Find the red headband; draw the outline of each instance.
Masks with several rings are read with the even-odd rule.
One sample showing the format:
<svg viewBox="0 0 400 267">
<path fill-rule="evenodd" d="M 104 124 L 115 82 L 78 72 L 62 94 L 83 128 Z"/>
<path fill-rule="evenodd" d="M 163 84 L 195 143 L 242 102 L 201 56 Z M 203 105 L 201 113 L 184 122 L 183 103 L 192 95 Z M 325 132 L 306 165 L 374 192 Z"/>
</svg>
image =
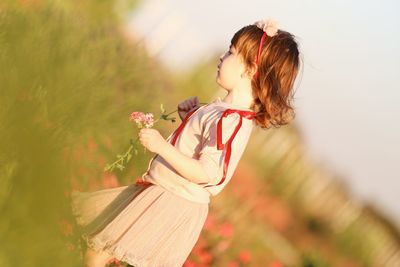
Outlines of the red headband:
<svg viewBox="0 0 400 267">
<path fill-rule="evenodd" d="M 262 37 L 260 43 L 257 56 L 256 60 L 257 70 L 255 74 L 255 78 L 258 78 L 259 74 L 258 69 L 259 66 L 258 65 L 259 58 L 261 53 L 263 44 L 266 37 L 266 32 L 264 32 Z"/>
<path fill-rule="evenodd" d="M 261 54 L 263 44 L 265 39 L 267 35 L 271 37 L 275 36 L 277 34 L 278 30 L 278 22 L 272 19 L 266 19 L 264 20 L 258 21 L 253 24 L 264 31 L 263 35 L 261 39 L 256 60 L 257 70 L 255 74 L 255 78 L 258 78 L 259 74 L 259 68 L 258 64 L 259 58 Z"/>
</svg>

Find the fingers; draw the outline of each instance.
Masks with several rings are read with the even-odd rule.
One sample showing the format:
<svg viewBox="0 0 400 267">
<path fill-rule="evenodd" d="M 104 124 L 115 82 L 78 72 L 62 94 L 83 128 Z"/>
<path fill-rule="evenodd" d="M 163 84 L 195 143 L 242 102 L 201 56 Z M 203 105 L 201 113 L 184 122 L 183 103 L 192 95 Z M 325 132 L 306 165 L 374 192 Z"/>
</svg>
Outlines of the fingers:
<svg viewBox="0 0 400 267">
<path fill-rule="evenodd" d="M 146 128 L 142 128 L 141 130 L 140 128 L 139 134 L 138 132 L 139 137 L 141 140 L 150 133 L 146 130 L 150 130 Z"/>
<path fill-rule="evenodd" d="M 143 145 L 145 141 L 150 137 L 151 131 L 152 130 L 154 129 L 143 128 L 141 130 L 140 128 L 139 134 L 138 132 L 140 142 L 141 142 Z"/>
<path fill-rule="evenodd" d="M 142 128 L 141 130 L 140 128 L 139 135 L 140 136 L 146 135 L 151 133 L 150 132 L 154 131 L 156 129 L 146 128 Z"/>
<path fill-rule="evenodd" d="M 179 102 L 178 109 L 178 110 L 185 111 L 187 110 L 187 104 L 186 100 L 184 101 L 180 103 Z"/>
<path fill-rule="evenodd" d="M 180 110 L 184 110 L 185 108 L 185 102 L 187 101 L 183 101 L 178 104 L 178 109 Z"/>
<path fill-rule="evenodd" d="M 193 97 L 192 97 L 186 100 L 185 100 L 178 105 L 178 109 L 183 111 L 187 111 L 191 110 L 191 109 L 199 104 L 199 101 L 197 96 Z"/>
<path fill-rule="evenodd" d="M 199 103 L 198 97 L 196 96 L 194 97 L 193 98 L 192 105 L 193 107 L 198 105 Z"/>
</svg>

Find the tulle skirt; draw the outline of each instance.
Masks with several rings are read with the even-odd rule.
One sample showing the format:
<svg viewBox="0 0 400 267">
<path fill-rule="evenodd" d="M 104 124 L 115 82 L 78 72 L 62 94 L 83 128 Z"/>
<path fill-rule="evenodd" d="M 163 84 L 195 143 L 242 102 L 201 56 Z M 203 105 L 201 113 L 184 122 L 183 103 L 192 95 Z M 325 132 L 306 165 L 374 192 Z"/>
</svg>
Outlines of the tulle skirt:
<svg viewBox="0 0 400 267">
<path fill-rule="evenodd" d="M 208 214 L 208 204 L 196 203 L 183 198 L 168 191 L 161 186 L 145 182 L 91 192 L 82 192 L 74 190 L 71 193 L 71 198 L 72 211 L 81 230 L 82 237 L 90 248 L 96 251 L 105 251 L 117 259 L 128 263 L 136 267 L 158 267 L 162 266 L 169 267 L 179 267 L 183 265 L 198 239 Z"/>
</svg>

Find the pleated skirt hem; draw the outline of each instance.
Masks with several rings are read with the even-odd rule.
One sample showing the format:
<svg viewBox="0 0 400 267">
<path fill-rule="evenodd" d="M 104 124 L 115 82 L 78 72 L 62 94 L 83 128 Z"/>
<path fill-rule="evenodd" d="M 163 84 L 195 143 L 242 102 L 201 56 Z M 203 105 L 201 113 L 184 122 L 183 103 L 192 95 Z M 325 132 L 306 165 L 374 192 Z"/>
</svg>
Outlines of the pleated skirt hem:
<svg viewBox="0 0 400 267">
<path fill-rule="evenodd" d="M 90 192 L 71 191 L 72 210 L 78 224 L 82 227 L 82 237 L 91 249 L 108 253 L 118 260 L 126 262 L 136 267 L 181 267 L 184 263 L 198 239 L 208 214 L 208 204 L 195 203 L 170 192 L 158 185 L 150 185 L 130 184 L 132 185 Z"/>
</svg>

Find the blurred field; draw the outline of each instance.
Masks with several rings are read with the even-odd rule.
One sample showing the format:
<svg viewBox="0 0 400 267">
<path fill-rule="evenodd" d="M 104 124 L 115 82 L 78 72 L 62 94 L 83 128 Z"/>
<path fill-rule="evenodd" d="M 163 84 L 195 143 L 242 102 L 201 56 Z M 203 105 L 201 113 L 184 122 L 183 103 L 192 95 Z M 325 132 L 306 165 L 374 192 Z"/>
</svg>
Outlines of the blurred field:
<svg viewBox="0 0 400 267">
<path fill-rule="evenodd" d="M 0 179 L 1 233 L 0 266 L 80 266 L 83 246 L 69 208 L 69 192 L 73 189 L 92 191 L 132 183 L 144 172 L 152 153 L 132 159 L 132 163 L 123 172 L 103 173 L 103 167 L 129 146 L 128 140 L 138 132 L 127 120 L 131 111 L 138 110 L 157 113 L 162 102 L 168 111 L 175 110 L 179 99 L 198 94 L 201 102 L 209 102 L 214 96 L 217 87 L 214 81 L 216 61 L 200 63 L 184 77 L 174 74 L 148 55 L 140 41 L 126 37 L 122 22 L 125 12 L 135 7 L 136 1 L 119 1 L 118 9 L 114 8 L 115 1 L 57 1 L 21 0 L 0 2 Z M 241 163 L 230 183 L 211 203 L 209 216 L 201 236 L 185 266 L 400 266 L 400 241 L 398 229 L 370 204 L 366 205 L 352 201 L 345 185 L 338 183 L 337 174 L 324 169 L 322 163 L 309 162 L 304 156 L 301 139 L 294 124 L 277 130 L 255 131 Z M 162 122 L 157 127 L 165 137 L 178 126 L 179 119 L 176 123 Z"/>
</svg>

